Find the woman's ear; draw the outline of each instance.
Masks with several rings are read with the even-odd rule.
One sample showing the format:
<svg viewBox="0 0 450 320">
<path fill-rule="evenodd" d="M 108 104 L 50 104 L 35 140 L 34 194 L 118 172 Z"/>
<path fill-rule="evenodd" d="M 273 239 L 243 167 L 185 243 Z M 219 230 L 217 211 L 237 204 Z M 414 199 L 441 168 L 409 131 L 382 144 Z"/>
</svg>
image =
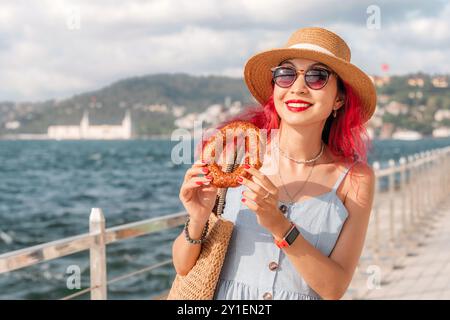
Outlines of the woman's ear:
<svg viewBox="0 0 450 320">
<path fill-rule="evenodd" d="M 345 96 L 343 94 L 339 93 L 338 93 L 337 97 L 336 97 L 334 105 L 334 109 L 336 109 L 336 110 L 340 108 L 344 105 L 345 101 Z"/>
</svg>

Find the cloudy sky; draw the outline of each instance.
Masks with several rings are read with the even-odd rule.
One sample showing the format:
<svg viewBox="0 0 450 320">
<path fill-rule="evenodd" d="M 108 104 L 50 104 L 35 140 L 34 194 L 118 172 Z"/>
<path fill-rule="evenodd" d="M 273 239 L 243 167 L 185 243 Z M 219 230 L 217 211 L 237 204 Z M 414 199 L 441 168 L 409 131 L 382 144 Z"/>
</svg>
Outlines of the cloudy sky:
<svg viewBox="0 0 450 320">
<path fill-rule="evenodd" d="M 0 101 L 10 100 L 19 101 L 69 97 L 74 94 L 97 89 L 123 78 L 146 74 L 183 72 L 195 75 L 213 74 L 240 77 L 246 60 L 256 52 L 284 45 L 291 33 L 299 28 L 307 26 L 322 26 L 337 33 L 346 40 L 352 50 L 352 61 L 369 74 L 381 74 L 381 63 L 390 65 L 389 74 L 402 74 L 419 71 L 430 73 L 450 73 L 450 1 L 438 0 L 392 0 L 388 1 L 338 0 L 166 0 L 118 0 L 106 1 L 80 0 L 14 1 L 0 0 Z M 381 20 L 375 20 L 377 13 L 368 8 L 372 5 L 378 6 Z"/>
</svg>

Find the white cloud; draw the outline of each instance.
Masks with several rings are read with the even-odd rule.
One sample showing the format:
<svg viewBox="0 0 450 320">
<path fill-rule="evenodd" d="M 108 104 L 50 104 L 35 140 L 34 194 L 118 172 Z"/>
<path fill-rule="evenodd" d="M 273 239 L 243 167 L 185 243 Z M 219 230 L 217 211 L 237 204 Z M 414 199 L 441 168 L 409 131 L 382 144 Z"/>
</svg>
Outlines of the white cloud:
<svg viewBox="0 0 450 320">
<path fill-rule="evenodd" d="M 0 4 L 0 94 L 0 100 L 31 100 L 66 97 L 79 92 L 94 90 L 122 78 L 152 73 L 169 72 L 184 72 L 192 74 L 215 74 L 241 77 L 245 61 L 256 52 L 283 45 L 291 33 L 298 28 L 311 25 L 325 27 L 340 34 L 349 44 L 352 50 L 352 61 L 369 73 L 379 73 L 380 63 L 389 63 L 393 74 L 419 71 L 434 72 L 450 72 L 450 67 L 447 61 L 450 51 L 450 3 L 438 0 L 426 2 L 417 0 L 407 1 L 379 1 L 381 12 L 381 30 L 370 30 L 366 28 L 366 9 L 371 1 L 295 0 L 262 1 L 256 0 L 232 1 L 208 0 L 189 1 L 185 0 L 130 1 L 61 1 L 47 0 L 38 2 L 22 1 L 11 1 L 7 4 Z M 80 11 L 80 28 L 71 30 L 68 26 L 73 13 Z"/>
</svg>

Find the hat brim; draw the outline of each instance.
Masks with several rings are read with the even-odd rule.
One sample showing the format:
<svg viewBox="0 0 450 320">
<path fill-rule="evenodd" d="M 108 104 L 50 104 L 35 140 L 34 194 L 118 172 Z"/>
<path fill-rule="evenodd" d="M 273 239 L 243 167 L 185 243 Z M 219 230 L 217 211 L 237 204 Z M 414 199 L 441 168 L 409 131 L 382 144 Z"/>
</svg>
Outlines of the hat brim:
<svg viewBox="0 0 450 320">
<path fill-rule="evenodd" d="M 374 84 L 367 74 L 354 65 L 342 59 L 319 51 L 309 49 L 287 48 L 278 48 L 259 53 L 251 57 L 247 62 L 244 69 L 244 79 L 251 93 L 260 104 L 265 105 L 273 92 L 271 81 L 272 81 L 272 75 L 270 68 L 280 65 L 278 64 L 286 59 L 299 58 L 308 59 L 323 63 L 335 71 L 344 82 L 351 86 L 355 93 L 359 98 L 361 103 L 363 123 L 367 122 L 374 113 L 376 105 L 376 92 Z"/>
</svg>

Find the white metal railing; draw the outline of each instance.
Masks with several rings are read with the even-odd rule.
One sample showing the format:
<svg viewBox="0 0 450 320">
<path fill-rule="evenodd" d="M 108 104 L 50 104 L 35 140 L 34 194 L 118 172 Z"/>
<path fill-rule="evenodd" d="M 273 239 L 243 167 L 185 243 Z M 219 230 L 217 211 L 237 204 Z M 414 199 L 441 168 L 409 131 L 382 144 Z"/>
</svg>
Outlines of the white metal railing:
<svg viewBox="0 0 450 320">
<path fill-rule="evenodd" d="M 377 180 L 377 186 L 371 220 L 369 224 L 368 235 L 362 257 L 365 261 L 360 261 L 360 267 L 370 262 L 395 268 L 399 262 L 398 258 L 404 254 L 409 254 L 418 240 L 417 236 L 419 230 L 426 230 L 429 225 L 427 221 L 436 206 L 450 194 L 450 146 L 417 154 L 400 159 L 398 165 L 391 159 L 387 168 L 381 168 L 380 162 L 374 162 L 373 166 Z M 91 211 L 89 233 L 50 242 L 0 255 L 0 274 L 31 266 L 41 262 L 63 257 L 82 251 L 90 250 L 90 287 L 63 298 L 70 299 L 91 291 L 91 299 L 107 299 L 107 285 L 157 268 L 171 264 L 171 259 L 109 280 L 107 279 L 106 246 L 119 241 L 149 234 L 182 225 L 187 217 L 186 211 L 164 216 L 130 223 L 106 229 L 104 216 L 101 209 L 94 207 Z M 379 179 L 388 178 L 387 191 L 379 190 Z M 363 269 L 360 275 L 367 276 Z M 397 200 L 400 196 L 400 207 Z M 400 176 L 397 183 L 396 175 Z"/>
<path fill-rule="evenodd" d="M 384 276 L 390 270 L 403 268 L 404 257 L 416 255 L 417 248 L 423 244 L 424 239 L 430 235 L 433 231 L 432 223 L 437 219 L 437 210 L 442 203 L 449 198 L 450 190 L 450 147 L 445 147 L 415 154 L 407 157 L 400 158 L 397 164 L 392 158 L 385 169 L 381 167 L 379 162 L 374 162 L 373 167 L 377 180 L 375 197 L 364 249 L 354 279 L 360 277 L 359 281 L 354 281 L 355 285 L 350 287 L 349 291 L 354 291 L 350 296 L 354 298 L 363 298 L 365 293 L 372 289 L 367 286 L 368 277 L 374 275 L 374 271 L 368 271 L 368 267 L 377 266 Z M 383 178 L 388 180 L 387 190 L 380 190 L 381 182 Z M 383 283 L 382 276 L 379 282 Z M 375 276 L 371 280 L 377 280 Z"/>
<path fill-rule="evenodd" d="M 91 299 L 102 300 L 107 298 L 107 285 L 113 283 L 120 281 L 144 272 L 147 272 L 159 267 L 170 264 L 173 260 L 168 260 L 125 275 L 120 276 L 114 279 L 107 281 L 106 246 L 119 241 L 149 234 L 163 230 L 173 228 L 184 224 L 187 214 L 186 212 L 181 212 L 161 217 L 154 218 L 126 224 L 107 229 L 105 229 L 105 219 L 102 210 L 98 208 L 92 208 L 90 216 L 90 228 L 89 233 L 62 239 L 14 251 L 0 255 L 0 274 L 31 266 L 41 262 L 47 261 L 66 256 L 82 251 L 90 250 L 90 287 L 63 298 L 61 299 L 70 299 L 91 291 Z"/>
</svg>

